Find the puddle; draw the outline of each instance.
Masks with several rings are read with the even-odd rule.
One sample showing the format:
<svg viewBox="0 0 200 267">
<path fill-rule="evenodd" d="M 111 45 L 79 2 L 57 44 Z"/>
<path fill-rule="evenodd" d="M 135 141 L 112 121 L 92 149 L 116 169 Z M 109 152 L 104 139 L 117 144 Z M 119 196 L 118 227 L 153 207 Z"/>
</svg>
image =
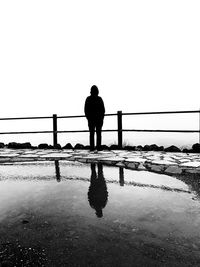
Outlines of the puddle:
<svg viewBox="0 0 200 267">
<path fill-rule="evenodd" d="M 0 264 L 7 260 L 13 263 L 24 261 L 24 256 L 18 251 L 29 251 L 31 256 L 27 259 L 28 252 L 26 252 L 26 260 L 31 262 L 31 257 L 38 261 L 36 266 L 164 266 L 199 266 L 200 262 L 199 250 L 200 246 L 200 226 L 199 177 L 170 176 L 144 171 L 136 171 L 115 167 L 110 167 L 99 164 L 86 164 L 64 161 L 51 161 L 50 162 L 18 163 L 1 165 L 0 172 Z M 44 259 L 39 262 L 42 254 Z M 33 255 L 34 250 L 38 257 Z M 21 265 L 16 266 L 30 266 L 28 265 Z"/>
</svg>

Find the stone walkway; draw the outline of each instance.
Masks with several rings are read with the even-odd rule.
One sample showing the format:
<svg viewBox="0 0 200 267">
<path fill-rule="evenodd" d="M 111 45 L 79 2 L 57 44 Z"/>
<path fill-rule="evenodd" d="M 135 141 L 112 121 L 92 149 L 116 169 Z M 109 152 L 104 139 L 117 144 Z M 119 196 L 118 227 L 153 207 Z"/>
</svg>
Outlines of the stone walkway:
<svg viewBox="0 0 200 267">
<path fill-rule="evenodd" d="M 57 160 L 78 161 L 84 163 L 97 163 L 99 162 L 107 165 L 114 166 L 122 167 L 135 170 L 144 170 L 168 174 L 184 174 L 191 173 L 200 174 L 200 154 L 195 154 L 160 152 L 128 151 L 120 150 L 116 150 L 95 152 L 91 152 L 87 150 L 59 150 L 23 149 L 18 150 L 8 149 L 0 149 L 0 165 L 13 164 L 19 162 L 45 161 L 48 160 Z"/>
</svg>

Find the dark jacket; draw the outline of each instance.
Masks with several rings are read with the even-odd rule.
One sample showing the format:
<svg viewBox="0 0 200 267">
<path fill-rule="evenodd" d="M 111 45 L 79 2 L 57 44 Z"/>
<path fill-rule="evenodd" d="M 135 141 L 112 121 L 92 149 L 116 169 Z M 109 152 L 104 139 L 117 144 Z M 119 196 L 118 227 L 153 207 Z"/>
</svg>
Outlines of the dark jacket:
<svg viewBox="0 0 200 267">
<path fill-rule="evenodd" d="M 100 96 L 93 96 L 91 95 L 86 98 L 84 110 L 86 118 L 89 120 L 103 120 L 105 112 L 104 102 Z"/>
</svg>

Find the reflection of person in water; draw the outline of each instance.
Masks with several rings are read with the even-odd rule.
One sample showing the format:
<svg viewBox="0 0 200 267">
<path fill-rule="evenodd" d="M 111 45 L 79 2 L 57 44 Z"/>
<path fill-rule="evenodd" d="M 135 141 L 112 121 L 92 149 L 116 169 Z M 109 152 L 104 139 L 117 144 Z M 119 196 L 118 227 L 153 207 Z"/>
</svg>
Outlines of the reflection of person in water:
<svg viewBox="0 0 200 267">
<path fill-rule="evenodd" d="M 57 182 L 60 182 L 61 180 L 60 169 L 59 165 L 59 161 L 57 160 L 55 160 L 55 169 Z"/>
<path fill-rule="evenodd" d="M 103 175 L 103 168 L 102 164 L 98 163 L 97 165 L 98 169 L 98 176 L 96 172 L 96 167 L 94 163 L 92 164 L 91 165 L 91 178 L 90 185 L 88 193 L 88 199 L 91 207 L 96 210 L 96 214 L 99 218 L 103 217 L 103 214 L 102 209 L 106 206 L 108 198 L 108 195 L 106 183 L 105 179 Z"/>
</svg>

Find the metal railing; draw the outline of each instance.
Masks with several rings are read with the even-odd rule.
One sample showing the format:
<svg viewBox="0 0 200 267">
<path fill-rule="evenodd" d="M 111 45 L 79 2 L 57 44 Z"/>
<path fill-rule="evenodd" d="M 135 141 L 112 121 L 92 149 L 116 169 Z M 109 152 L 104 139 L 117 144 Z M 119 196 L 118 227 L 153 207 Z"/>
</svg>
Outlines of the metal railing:
<svg viewBox="0 0 200 267">
<path fill-rule="evenodd" d="M 118 147 L 122 149 L 123 139 L 123 132 L 160 132 L 165 133 L 163 132 L 178 133 L 199 133 L 199 144 L 200 142 L 200 110 L 192 110 L 188 111 L 174 111 L 152 112 L 144 112 L 126 113 L 122 113 L 122 111 L 118 111 L 117 113 L 107 114 L 104 115 L 107 116 L 117 116 L 117 129 L 103 129 L 102 132 L 117 132 L 118 134 Z M 125 116 L 149 115 L 153 115 L 176 114 L 185 114 L 188 113 L 199 113 L 199 130 L 164 130 L 156 129 L 158 130 L 152 129 L 123 129 L 122 125 L 122 117 Z M 17 120 L 32 120 L 51 119 L 53 122 L 53 130 L 45 131 L 22 131 L 4 132 L 0 132 L 0 135 L 19 134 L 40 134 L 49 133 L 53 134 L 53 146 L 56 146 L 58 143 L 58 133 L 82 133 L 89 132 L 89 130 L 65 130 L 59 131 L 57 128 L 57 120 L 60 119 L 65 119 L 82 118 L 86 117 L 84 115 L 62 116 L 57 116 L 57 114 L 53 114 L 53 116 L 33 117 L 20 117 L 4 118 L 0 118 L 0 121 Z"/>
</svg>

